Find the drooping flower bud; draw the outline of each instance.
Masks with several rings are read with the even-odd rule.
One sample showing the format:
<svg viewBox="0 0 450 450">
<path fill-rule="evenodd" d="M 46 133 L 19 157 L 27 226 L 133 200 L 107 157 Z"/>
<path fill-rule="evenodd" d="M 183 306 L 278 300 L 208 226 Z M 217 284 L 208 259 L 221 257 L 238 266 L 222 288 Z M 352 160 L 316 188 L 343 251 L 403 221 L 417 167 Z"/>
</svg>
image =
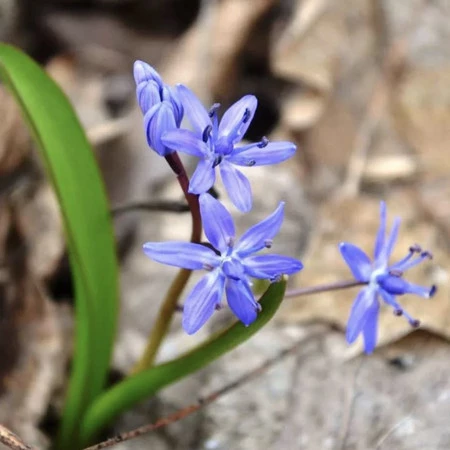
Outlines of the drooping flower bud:
<svg viewBox="0 0 450 450">
<path fill-rule="evenodd" d="M 159 155 L 164 156 L 175 151 L 162 144 L 161 137 L 168 131 L 172 131 L 179 128 L 183 119 L 184 111 L 182 104 L 178 96 L 177 91 L 168 86 L 163 82 L 161 77 L 153 67 L 142 61 L 135 61 L 133 73 L 136 84 L 136 94 L 138 103 L 144 116 L 144 124 L 147 141 L 150 147 L 154 149 Z"/>
</svg>

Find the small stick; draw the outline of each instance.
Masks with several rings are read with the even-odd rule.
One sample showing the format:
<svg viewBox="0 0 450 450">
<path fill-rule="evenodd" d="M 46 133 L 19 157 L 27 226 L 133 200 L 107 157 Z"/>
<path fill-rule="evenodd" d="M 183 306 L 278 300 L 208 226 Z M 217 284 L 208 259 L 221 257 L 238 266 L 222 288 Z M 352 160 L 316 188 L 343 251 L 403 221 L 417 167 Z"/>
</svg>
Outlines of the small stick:
<svg viewBox="0 0 450 450">
<path fill-rule="evenodd" d="M 169 212 L 180 213 L 189 212 L 190 210 L 189 206 L 184 203 L 172 201 L 156 201 L 154 202 L 135 202 L 117 206 L 111 209 L 111 215 L 116 216 L 128 212 L 141 210 L 142 211 L 154 211 Z"/>
<path fill-rule="evenodd" d="M 5 445 L 9 448 L 13 450 L 38 450 L 34 447 L 26 444 L 15 434 L 4 426 L 0 424 L 0 442 Z"/>
<path fill-rule="evenodd" d="M 360 126 L 354 141 L 352 154 L 349 161 L 346 179 L 341 188 L 337 193 L 337 198 L 348 197 L 353 197 L 358 193 L 371 144 L 373 136 L 385 112 L 388 105 L 389 95 L 394 86 L 395 82 L 399 79 L 406 66 L 409 42 L 412 34 L 416 29 L 418 23 L 423 16 L 423 10 L 429 4 L 430 0 L 424 0 L 419 7 L 417 7 L 409 24 L 403 36 L 394 41 L 388 49 L 380 70 L 370 99 Z"/>
<path fill-rule="evenodd" d="M 244 384 L 261 375 L 271 367 L 282 360 L 296 352 L 300 347 L 312 341 L 319 336 L 323 332 L 318 332 L 296 342 L 259 366 L 218 390 L 204 397 L 199 398 L 197 402 L 191 405 L 177 411 L 170 415 L 160 419 L 155 422 L 118 435 L 112 438 L 89 447 L 83 450 L 99 450 L 113 446 L 119 443 L 133 439 L 155 430 L 166 426 L 183 419 L 188 416 L 210 404 L 226 394 L 238 388 Z"/>
</svg>

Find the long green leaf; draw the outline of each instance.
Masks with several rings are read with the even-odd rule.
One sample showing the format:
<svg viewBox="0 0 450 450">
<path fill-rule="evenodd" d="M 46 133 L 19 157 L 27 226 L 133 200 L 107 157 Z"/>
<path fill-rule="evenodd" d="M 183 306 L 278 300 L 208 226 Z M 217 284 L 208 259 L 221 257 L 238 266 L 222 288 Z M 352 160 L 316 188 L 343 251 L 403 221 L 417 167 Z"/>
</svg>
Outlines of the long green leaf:
<svg viewBox="0 0 450 450">
<path fill-rule="evenodd" d="M 96 400 L 92 406 L 87 412 L 81 428 L 81 443 L 83 447 L 89 445 L 99 432 L 120 414 L 139 402 L 153 395 L 163 388 L 202 368 L 247 340 L 260 330 L 274 315 L 281 303 L 285 293 L 286 281 L 282 280 L 278 283 L 272 284 L 260 300 L 262 310 L 257 320 L 250 326 L 246 327 L 240 322 L 219 333 L 204 344 L 176 359 L 152 368 L 126 379 L 109 390 Z"/>
<path fill-rule="evenodd" d="M 42 156 L 47 174 L 57 195 L 64 221 L 76 293 L 76 325 L 75 354 L 59 443 L 61 449 L 68 450 L 77 446 L 75 438 L 83 413 L 95 397 L 102 391 L 109 366 L 116 325 L 118 296 L 117 265 L 112 227 L 104 186 L 90 145 L 69 102 L 60 89 L 33 60 L 19 50 L 0 43 L 0 77 L 20 105 Z"/>
</svg>

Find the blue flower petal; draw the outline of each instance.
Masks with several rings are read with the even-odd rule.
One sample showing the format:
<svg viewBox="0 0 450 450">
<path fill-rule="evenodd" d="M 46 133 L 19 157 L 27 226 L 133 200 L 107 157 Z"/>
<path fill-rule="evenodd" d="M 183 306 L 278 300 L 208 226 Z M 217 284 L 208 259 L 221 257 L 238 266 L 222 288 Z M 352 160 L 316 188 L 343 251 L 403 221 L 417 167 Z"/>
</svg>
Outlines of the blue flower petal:
<svg viewBox="0 0 450 450">
<path fill-rule="evenodd" d="M 178 92 L 171 87 L 165 85 L 162 90 L 162 100 L 169 101 L 172 105 L 177 124 L 177 127 L 179 127 L 181 123 L 184 113 L 184 109 L 181 101 L 178 96 Z"/>
<path fill-rule="evenodd" d="M 182 152 L 196 157 L 203 158 L 209 152 L 207 145 L 192 132 L 188 130 L 180 129 L 176 129 L 165 133 L 161 138 L 164 145 L 172 149 L 172 150 Z"/>
<path fill-rule="evenodd" d="M 161 138 L 164 133 L 170 130 L 176 129 L 176 124 L 173 109 L 169 102 L 164 101 L 152 107 L 144 116 L 144 125 L 149 146 L 153 148 L 159 155 L 164 156 L 174 151 L 165 146 L 162 141 Z"/>
<path fill-rule="evenodd" d="M 219 125 L 219 130 L 218 132 L 219 136 L 229 137 L 230 142 L 235 143 L 239 142 L 245 134 L 254 116 L 257 106 L 257 100 L 255 96 L 251 95 L 246 95 L 232 105 L 228 109 L 223 116 Z"/>
<path fill-rule="evenodd" d="M 133 69 L 133 73 L 136 85 L 138 85 L 143 82 L 154 81 L 161 87 L 163 86 L 162 80 L 158 72 L 151 66 L 143 61 L 137 60 L 134 64 Z"/>
<path fill-rule="evenodd" d="M 184 330 L 189 334 L 193 334 L 199 330 L 212 315 L 220 303 L 223 294 L 225 279 L 220 270 L 215 270 L 201 279 L 189 294 L 184 304 L 182 324 Z"/>
<path fill-rule="evenodd" d="M 279 163 L 292 157 L 296 150 L 295 144 L 288 142 L 271 142 L 266 145 L 267 146 L 261 147 L 257 144 L 247 147 L 241 152 L 240 149 L 236 149 L 227 159 L 234 164 L 243 166 L 264 165 L 269 165 Z"/>
<path fill-rule="evenodd" d="M 242 236 L 235 247 L 235 251 L 239 256 L 244 257 L 252 253 L 258 252 L 269 245 L 271 240 L 276 236 L 282 224 L 284 216 L 284 202 L 280 202 L 280 203 L 276 210 L 268 217 L 259 223 L 248 229 Z"/>
<path fill-rule="evenodd" d="M 252 193 L 250 184 L 247 178 L 238 170 L 230 164 L 224 161 L 220 165 L 220 171 L 224 186 L 232 202 L 236 208 L 243 212 L 247 212 L 251 210 L 252 204 Z"/>
<path fill-rule="evenodd" d="M 385 246 L 380 255 L 379 259 L 380 259 L 379 263 L 384 265 L 388 265 L 388 262 L 394 247 L 396 241 L 398 237 L 399 230 L 401 219 L 397 217 L 394 220 L 391 230 L 391 232 L 386 242 Z"/>
<path fill-rule="evenodd" d="M 220 260 L 213 250 L 205 246 L 199 244 L 182 242 L 163 242 L 159 243 L 153 242 L 148 242 L 143 245 L 143 249 L 145 254 L 152 259 L 158 262 L 165 264 L 192 270 L 204 269 L 207 266 L 216 267 L 220 264 Z"/>
<path fill-rule="evenodd" d="M 226 293 L 228 305 L 233 312 L 244 325 L 248 326 L 256 320 L 258 312 L 260 308 L 259 304 L 255 300 L 252 292 L 247 282 L 246 281 L 229 279 L 228 278 L 226 286 Z"/>
<path fill-rule="evenodd" d="M 208 159 L 204 160 L 200 160 L 194 173 L 190 181 L 189 188 L 189 193 L 200 194 L 206 193 L 214 184 L 215 180 L 215 169 L 213 166 L 213 161 Z"/>
<path fill-rule="evenodd" d="M 152 80 L 147 82 L 143 82 L 138 85 L 136 90 L 137 100 L 140 107 L 144 115 L 145 113 L 157 103 L 161 102 L 160 93 L 159 91 L 160 89 L 158 85 L 155 81 Z"/>
<path fill-rule="evenodd" d="M 370 278 L 372 270 L 372 265 L 370 259 L 361 249 L 354 245 L 349 243 L 340 243 L 339 248 L 342 256 L 352 272 L 352 273 L 357 281 L 368 282 Z"/>
<path fill-rule="evenodd" d="M 231 215 L 221 202 L 217 200 L 209 194 L 205 193 L 205 194 L 200 195 L 199 201 L 202 220 L 205 233 L 208 239 L 213 246 L 222 253 L 226 252 L 227 248 L 231 244 L 235 237 L 235 226 Z"/>
<path fill-rule="evenodd" d="M 380 225 L 378 230 L 375 244 L 374 255 L 376 261 L 379 257 L 383 248 L 385 239 L 386 231 L 386 221 L 387 211 L 386 204 L 383 200 L 380 203 Z"/>
<path fill-rule="evenodd" d="M 256 278 L 269 279 L 273 279 L 283 275 L 289 275 L 299 271 L 303 268 L 303 264 L 296 259 L 290 257 L 270 254 L 268 255 L 248 256 L 244 261 L 244 266 L 248 275 Z"/>
<path fill-rule="evenodd" d="M 352 306 L 346 329 L 346 338 L 348 343 L 353 343 L 361 332 L 364 327 L 372 306 L 373 302 L 377 302 L 376 295 L 376 290 L 370 287 L 366 287 L 359 292 Z"/>
<path fill-rule="evenodd" d="M 201 137 L 204 131 L 208 126 L 212 126 L 212 123 L 207 111 L 206 110 L 203 105 L 194 93 L 190 89 L 185 86 L 180 84 L 181 85 L 177 85 L 177 91 L 180 99 L 184 107 L 185 113 L 186 113 L 197 136 Z"/>
<path fill-rule="evenodd" d="M 378 317 L 380 305 L 378 301 L 374 301 L 367 311 L 367 318 L 364 326 L 362 331 L 364 340 L 364 350 L 366 354 L 371 354 L 374 350 L 376 346 L 377 340 L 377 333 Z"/>
</svg>

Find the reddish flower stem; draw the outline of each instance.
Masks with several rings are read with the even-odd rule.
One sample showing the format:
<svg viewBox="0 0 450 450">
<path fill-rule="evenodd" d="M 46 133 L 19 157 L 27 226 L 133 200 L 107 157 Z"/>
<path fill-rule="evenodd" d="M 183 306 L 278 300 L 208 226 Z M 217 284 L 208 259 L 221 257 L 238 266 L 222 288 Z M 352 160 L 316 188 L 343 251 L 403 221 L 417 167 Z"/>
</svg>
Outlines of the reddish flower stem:
<svg viewBox="0 0 450 450">
<path fill-rule="evenodd" d="M 169 289 L 159 311 L 158 316 L 150 334 L 147 345 L 141 358 L 131 371 L 131 375 L 137 373 L 149 368 L 153 365 L 161 344 L 169 329 L 172 322 L 174 313 L 177 311 L 177 306 L 179 298 L 189 279 L 192 271 L 185 269 L 180 269 Z M 202 226 L 198 196 L 188 192 L 189 180 L 183 164 L 178 154 L 175 152 L 164 157 L 171 168 L 176 175 L 180 186 L 183 192 L 191 212 L 192 221 L 191 242 L 196 243 L 201 242 Z"/>
</svg>

